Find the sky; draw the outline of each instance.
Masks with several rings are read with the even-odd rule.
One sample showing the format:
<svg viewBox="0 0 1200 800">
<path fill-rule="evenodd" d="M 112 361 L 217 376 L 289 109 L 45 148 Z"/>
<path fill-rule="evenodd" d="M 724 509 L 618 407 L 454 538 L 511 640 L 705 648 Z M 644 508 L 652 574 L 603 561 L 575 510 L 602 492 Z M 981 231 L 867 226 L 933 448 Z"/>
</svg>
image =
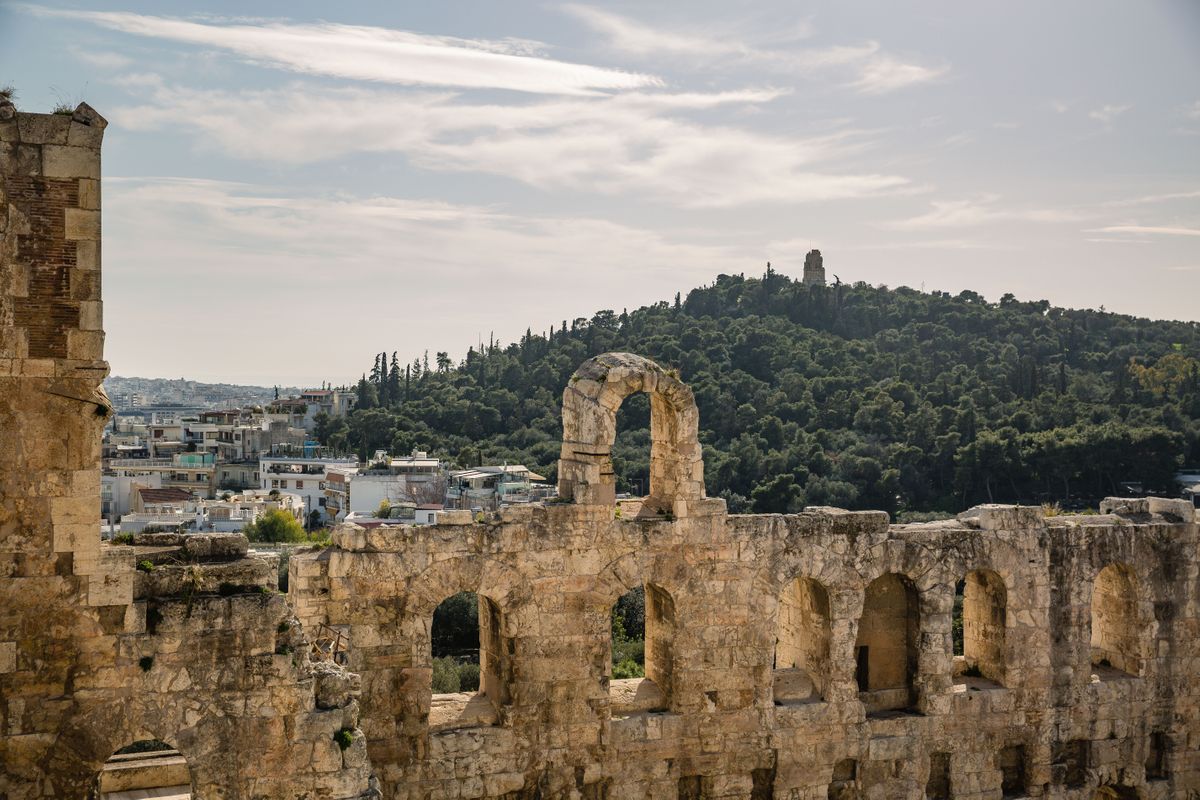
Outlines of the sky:
<svg viewBox="0 0 1200 800">
<path fill-rule="evenodd" d="M 103 151 L 103 279 L 107 357 L 116 375 L 287 385 L 353 382 L 381 351 L 397 351 L 401 362 L 445 350 L 457 361 L 482 340 L 509 341 L 603 309 L 634 309 L 711 282 L 721 273 L 801 275 L 805 252 L 819 247 L 831 280 L 1016 297 L 1159 318 L 1200 320 L 1200 9 L 1193 0 L 963 3 L 957 1 L 556 3 L 552 2 L 337 3 L 0 2 L 0 84 L 15 85 L 20 110 L 41 111 L 85 100 L 109 120 Z"/>
</svg>

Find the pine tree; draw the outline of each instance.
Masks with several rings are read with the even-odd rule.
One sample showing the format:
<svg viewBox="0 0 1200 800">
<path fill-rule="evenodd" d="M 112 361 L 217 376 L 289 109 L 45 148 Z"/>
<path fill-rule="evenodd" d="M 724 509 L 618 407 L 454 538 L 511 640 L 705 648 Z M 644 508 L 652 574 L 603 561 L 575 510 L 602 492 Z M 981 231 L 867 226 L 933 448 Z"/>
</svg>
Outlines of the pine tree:
<svg viewBox="0 0 1200 800">
<path fill-rule="evenodd" d="M 407 400 L 407 391 L 402 398 L 401 392 L 400 377 L 397 352 L 393 351 L 391 359 L 391 365 L 388 383 L 388 390 L 389 398 L 392 403 L 399 403 L 402 399 Z"/>
</svg>

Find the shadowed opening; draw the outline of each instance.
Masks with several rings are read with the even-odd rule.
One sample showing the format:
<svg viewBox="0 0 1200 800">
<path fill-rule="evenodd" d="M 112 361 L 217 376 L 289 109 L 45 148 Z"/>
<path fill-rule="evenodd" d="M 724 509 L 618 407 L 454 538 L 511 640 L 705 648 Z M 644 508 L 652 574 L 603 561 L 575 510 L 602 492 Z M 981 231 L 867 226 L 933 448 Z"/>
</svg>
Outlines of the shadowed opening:
<svg viewBox="0 0 1200 800">
<path fill-rule="evenodd" d="M 188 763 L 182 754 L 168 743 L 158 740 L 139 740 L 119 749 L 105 762 L 89 794 L 89 800 L 188 800 L 192 798 L 192 785 Z"/>
<path fill-rule="evenodd" d="M 502 635 L 502 615 L 496 603 L 488 597 L 471 592 L 460 592 L 442 601 L 434 611 L 430 627 L 431 685 L 430 728 L 434 730 L 499 725 L 499 710 L 510 701 L 508 689 L 510 682 L 510 644 Z"/>
<path fill-rule="evenodd" d="M 812 702 L 823 699 L 828 686 L 830 640 L 831 636 L 829 599 L 825 588 L 815 580 L 799 576 L 784 589 L 779 601 L 773 680 L 774 700 L 777 704 Z"/>
<path fill-rule="evenodd" d="M 885 574 L 867 586 L 856 642 L 856 676 L 862 700 L 870 713 L 911 708 L 916 702 L 914 685 L 917 669 L 918 650 L 919 610 L 916 589 L 907 577 L 896 574 Z"/>
<path fill-rule="evenodd" d="M 1137 582 L 1132 570 L 1124 564 L 1110 564 L 1100 571 L 1094 583 L 1091 608 L 1091 663 L 1093 667 L 1093 681 L 1140 675 L 1142 667 L 1141 639 L 1143 626 L 1139 620 Z"/>
</svg>

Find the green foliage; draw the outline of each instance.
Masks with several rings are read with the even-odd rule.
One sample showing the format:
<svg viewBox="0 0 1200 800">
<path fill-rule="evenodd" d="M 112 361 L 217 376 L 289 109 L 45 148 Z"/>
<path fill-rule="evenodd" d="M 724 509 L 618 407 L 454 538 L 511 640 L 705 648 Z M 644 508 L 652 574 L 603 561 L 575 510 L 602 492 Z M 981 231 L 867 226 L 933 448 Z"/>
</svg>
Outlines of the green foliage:
<svg viewBox="0 0 1200 800">
<path fill-rule="evenodd" d="M 154 656 L 144 656 L 139 659 L 138 664 L 143 672 L 148 672 L 152 669 L 154 662 Z"/>
<path fill-rule="evenodd" d="M 134 537 L 132 533 L 123 533 L 112 536 L 111 543 L 117 545 L 133 545 Z"/>
<path fill-rule="evenodd" d="M 333 735 L 334 740 L 343 752 L 353 745 L 354 737 L 354 731 L 350 728 L 342 728 Z"/>
<path fill-rule="evenodd" d="M 644 677 L 644 666 L 645 605 L 644 588 L 639 586 L 623 596 L 614 604 L 611 617 L 611 634 L 613 678 Z"/>
<path fill-rule="evenodd" d="M 431 631 L 432 651 L 433 657 L 474 657 L 480 647 L 479 636 L 478 601 L 477 596 L 474 592 L 461 592 L 443 600 L 434 611 Z"/>
<path fill-rule="evenodd" d="M 624 679 L 645 677 L 645 673 L 643 665 L 631 659 L 625 659 L 613 664 L 612 675 L 612 679 Z"/>
<path fill-rule="evenodd" d="M 464 663 L 459 665 L 457 669 L 459 681 L 459 690 L 464 692 L 469 691 L 478 691 L 480 687 L 480 668 L 478 664 L 472 663 Z"/>
<path fill-rule="evenodd" d="M 307 537 L 303 526 L 289 513 L 281 509 L 274 508 L 267 511 L 245 527 L 243 532 L 251 542 L 304 542 Z"/>
<path fill-rule="evenodd" d="M 144 559 L 137 562 L 136 569 L 139 571 L 150 573 L 154 571 L 155 565 L 149 559 Z"/>
<path fill-rule="evenodd" d="M 457 663 L 452 657 L 434 657 L 432 664 L 432 693 L 437 694 L 452 693 L 459 692 L 461 686 Z"/>
<path fill-rule="evenodd" d="M 359 384 L 361 408 L 320 434 L 323 444 L 358 452 L 436 450 L 464 467 L 488 462 L 522 463 L 554 480 L 561 439 L 561 392 L 579 363 L 610 349 L 643 354 L 680 373 L 694 391 L 700 412 L 708 494 L 725 498 L 733 512 L 784 512 L 812 504 L 904 512 L 956 512 L 980 502 L 1063 502 L 1065 508 L 1092 506 L 1130 480 L 1158 493 L 1174 492 L 1173 472 L 1184 463 L 1200 463 L 1200 329 L 1190 323 L 1147 320 L 1090 310 L 1069 310 L 1007 296 L 992 304 L 972 291 L 954 295 L 861 284 L 809 288 L 776 272 L 757 278 L 725 274 L 675 304 L 664 302 L 619 315 L 609 311 L 553 326 L 548 336 L 528 333 L 517 343 L 472 348 L 456 367 L 440 360 L 436 372 L 417 364 L 394 368 L 381 357 Z M 622 404 L 613 458 L 620 491 L 647 493 L 649 468 L 648 402 L 638 394 Z"/>
</svg>

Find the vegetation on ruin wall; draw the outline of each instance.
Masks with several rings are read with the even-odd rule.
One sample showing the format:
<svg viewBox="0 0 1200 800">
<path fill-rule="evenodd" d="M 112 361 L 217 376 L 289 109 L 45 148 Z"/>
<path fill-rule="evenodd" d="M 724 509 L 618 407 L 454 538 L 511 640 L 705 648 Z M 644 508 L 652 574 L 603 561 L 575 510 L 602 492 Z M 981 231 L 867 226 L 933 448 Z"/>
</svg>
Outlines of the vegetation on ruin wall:
<svg viewBox="0 0 1200 800">
<path fill-rule="evenodd" d="M 552 326 L 548 336 L 528 334 L 518 343 L 472 350 L 455 366 L 444 353 L 403 366 L 386 357 L 358 385 L 362 408 L 345 420 L 320 420 L 321 441 L 366 456 L 380 447 L 399 454 L 422 448 L 469 466 L 482 461 L 520 463 L 554 478 L 561 437 L 561 394 L 575 368 L 591 355 L 612 350 L 637 352 L 680 370 L 700 404 L 708 493 L 726 498 L 732 511 L 785 511 L 818 504 L 896 512 L 957 511 L 979 502 L 1066 501 L 1085 506 L 1119 490 L 1121 481 L 1141 481 L 1149 491 L 1173 491 L 1172 476 L 1178 465 L 1199 463 L 1197 417 L 1200 413 L 1200 335 L 1195 324 L 1145 320 L 1093 310 L 1066 310 L 1007 296 L 993 304 L 971 291 L 955 295 L 854 284 L 811 288 L 771 271 L 761 278 L 721 275 L 716 282 L 675 300 L 625 313 L 606 312 Z M 623 489 L 645 489 L 648 470 L 648 404 L 642 396 L 625 402 L 614 461 Z"/>
</svg>

